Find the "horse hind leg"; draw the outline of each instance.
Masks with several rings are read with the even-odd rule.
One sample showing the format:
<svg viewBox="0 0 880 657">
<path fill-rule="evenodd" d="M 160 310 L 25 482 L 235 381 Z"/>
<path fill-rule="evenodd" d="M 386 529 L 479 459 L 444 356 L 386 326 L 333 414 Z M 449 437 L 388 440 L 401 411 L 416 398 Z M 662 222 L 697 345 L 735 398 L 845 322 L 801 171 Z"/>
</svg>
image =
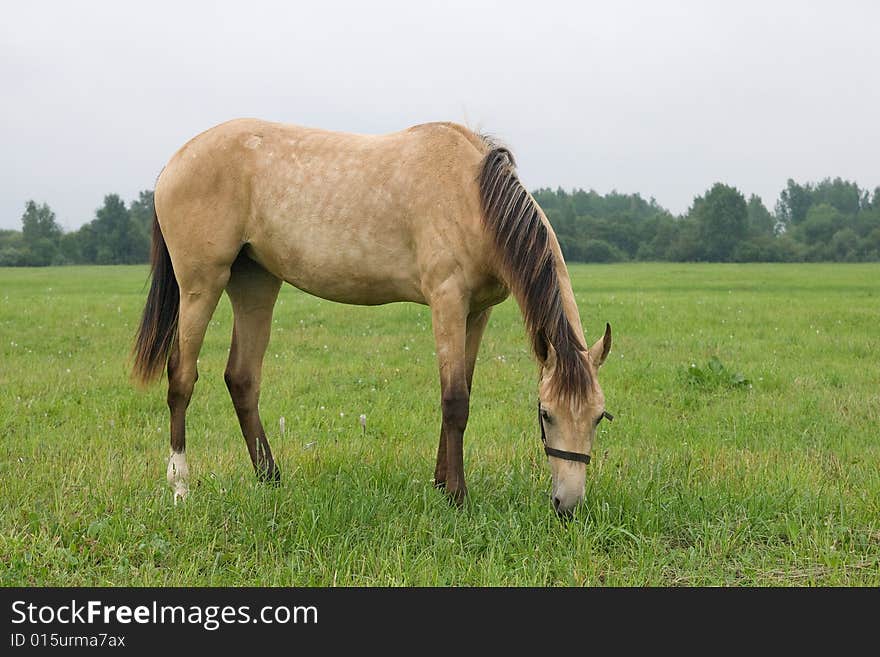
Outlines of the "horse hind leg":
<svg viewBox="0 0 880 657">
<path fill-rule="evenodd" d="M 228 268 L 219 267 L 197 277 L 177 276 L 180 287 L 180 303 L 177 334 L 168 361 L 168 392 L 167 401 L 170 413 L 171 452 L 167 470 L 167 478 L 174 492 L 174 500 L 185 498 L 188 493 L 188 481 L 189 471 L 186 459 L 186 443 L 185 422 L 186 412 L 198 377 L 197 360 L 207 327 L 229 275 Z"/>
<path fill-rule="evenodd" d="M 259 414 L 258 406 L 263 358 L 269 341 L 273 309 L 282 282 L 242 253 L 233 265 L 232 272 L 226 290 L 232 304 L 234 316 L 233 334 L 229 358 L 224 376 L 255 471 L 262 481 L 280 482 L 280 471 L 275 463 Z"/>
</svg>

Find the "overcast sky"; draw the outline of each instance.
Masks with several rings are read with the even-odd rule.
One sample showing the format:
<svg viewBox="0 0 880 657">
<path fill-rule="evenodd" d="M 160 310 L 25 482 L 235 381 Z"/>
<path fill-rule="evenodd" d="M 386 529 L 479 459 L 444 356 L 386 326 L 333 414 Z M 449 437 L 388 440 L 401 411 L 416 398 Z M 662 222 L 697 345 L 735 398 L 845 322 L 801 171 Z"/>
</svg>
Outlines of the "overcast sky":
<svg viewBox="0 0 880 657">
<path fill-rule="evenodd" d="M 116 192 L 128 201 L 150 187 L 172 153 L 190 137 L 223 120 L 246 116 L 361 133 L 382 133 L 433 120 L 455 120 L 500 137 L 516 152 L 522 181 L 531 189 L 541 186 L 637 192 L 679 214 L 716 180 L 736 186 L 745 194 L 759 194 L 771 210 L 788 177 L 805 182 L 838 175 L 872 189 L 880 183 L 880 2 L 555 2 L 391 2 L 383 0 L 364 2 L 163 2 L 29 2 L 4 2 L 0 33 L 0 228 L 17 228 L 27 199 L 48 203 L 68 231 L 93 218 L 106 193 Z"/>
</svg>

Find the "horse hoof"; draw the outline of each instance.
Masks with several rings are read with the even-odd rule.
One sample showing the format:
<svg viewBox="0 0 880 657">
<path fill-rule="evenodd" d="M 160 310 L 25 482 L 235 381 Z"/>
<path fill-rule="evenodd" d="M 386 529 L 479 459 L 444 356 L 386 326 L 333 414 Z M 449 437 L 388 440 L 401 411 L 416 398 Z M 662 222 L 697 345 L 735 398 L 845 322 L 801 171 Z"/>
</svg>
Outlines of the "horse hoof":
<svg viewBox="0 0 880 657">
<path fill-rule="evenodd" d="M 467 488 L 462 488 L 454 490 L 447 488 L 446 491 L 447 498 L 452 505 L 458 508 L 462 507 L 467 496 Z"/>
<path fill-rule="evenodd" d="M 173 497 L 174 504 L 176 507 L 179 501 L 185 501 L 187 497 L 188 493 L 188 489 L 183 487 L 174 490 Z"/>
<path fill-rule="evenodd" d="M 184 452 L 172 452 L 168 462 L 167 473 L 167 481 L 172 487 L 174 498 L 174 504 L 177 505 L 179 499 L 185 499 L 189 490 L 188 483 L 189 471 Z"/>
<path fill-rule="evenodd" d="M 281 474 L 280 470 L 276 465 L 271 469 L 260 472 L 258 476 L 260 482 L 263 483 L 277 486 L 281 484 Z"/>
</svg>

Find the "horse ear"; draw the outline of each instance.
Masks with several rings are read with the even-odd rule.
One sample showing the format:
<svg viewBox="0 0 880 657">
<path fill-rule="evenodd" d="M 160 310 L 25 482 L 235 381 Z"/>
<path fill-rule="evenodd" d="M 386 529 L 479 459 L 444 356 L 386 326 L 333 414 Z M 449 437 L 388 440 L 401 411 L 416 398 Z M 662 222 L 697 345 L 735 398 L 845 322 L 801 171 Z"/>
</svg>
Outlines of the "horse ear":
<svg viewBox="0 0 880 657">
<path fill-rule="evenodd" d="M 589 351 L 591 359 L 596 367 L 599 368 L 605 361 L 610 351 L 612 343 L 611 332 L 611 327 L 609 323 L 606 323 L 606 329 L 603 337 L 592 346 Z"/>
</svg>

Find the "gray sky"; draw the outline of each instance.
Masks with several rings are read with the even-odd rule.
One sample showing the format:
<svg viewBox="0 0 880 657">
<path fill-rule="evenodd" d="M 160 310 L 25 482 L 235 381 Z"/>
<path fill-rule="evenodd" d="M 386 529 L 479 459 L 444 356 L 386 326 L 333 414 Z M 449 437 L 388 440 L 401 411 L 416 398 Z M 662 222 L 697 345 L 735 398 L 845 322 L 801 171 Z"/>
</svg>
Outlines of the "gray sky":
<svg viewBox="0 0 880 657">
<path fill-rule="evenodd" d="M 26 199 L 48 202 L 68 231 L 92 219 L 105 194 L 115 192 L 128 201 L 152 185 L 161 168 L 183 141 L 213 125 L 233 117 L 248 116 L 354 132 L 382 133 L 433 120 L 455 120 L 496 135 L 514 149 L 525 185 L 638 192 L 678 214 L 717 180 L 761 196 L 771 210 L 788 177 L 803 181 L 838 175 L 870 188 L 880 184 L 880 2 L 557 2 L 435 2 L 371 0 L 367 2 L 164 2 L 29 2 L 4 2 L 0 29 L 0 228 L 18 228 Z"/>
</svg>

